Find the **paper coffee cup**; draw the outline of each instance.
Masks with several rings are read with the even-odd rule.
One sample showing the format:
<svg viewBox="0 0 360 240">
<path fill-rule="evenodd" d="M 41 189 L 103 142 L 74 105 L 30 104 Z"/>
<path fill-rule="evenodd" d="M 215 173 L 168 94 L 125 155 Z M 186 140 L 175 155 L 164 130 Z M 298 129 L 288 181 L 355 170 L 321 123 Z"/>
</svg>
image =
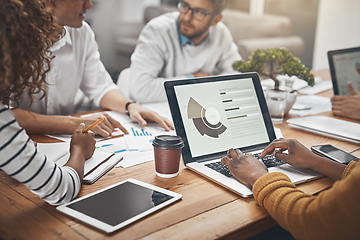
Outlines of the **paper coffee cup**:
<svg viewBox="0 0 360 240">
<path fill-rule="evenodd" d="M 174 177 L 178 175 L 180 158 L 181 156 L 181 149 L 185 146 L 182 140 L 179 136 L 165 135 L 160 135 L 155 137 L 152 144 L 154 146 L 154 150 L 155 166 L 156 174 L 160 177 L 166 178 L 170 178 Z"/>
</svg>

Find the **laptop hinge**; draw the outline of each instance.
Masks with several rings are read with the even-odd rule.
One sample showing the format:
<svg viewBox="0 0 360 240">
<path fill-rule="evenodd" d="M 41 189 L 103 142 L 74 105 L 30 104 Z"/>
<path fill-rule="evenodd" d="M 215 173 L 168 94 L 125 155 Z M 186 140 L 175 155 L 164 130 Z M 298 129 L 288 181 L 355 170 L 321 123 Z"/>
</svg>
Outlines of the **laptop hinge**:
<svg viewBox="0 0 360 240">
<path fill-rule="evenodd" d="M 195 161 L 199 163 L 200 163 L 213 160 L 217 159 L 221 160 L 220 159 L 225 156 L 225 154 L 223 155 L 221 155 L 209 157 L 197 160 Z"/>
</svg>

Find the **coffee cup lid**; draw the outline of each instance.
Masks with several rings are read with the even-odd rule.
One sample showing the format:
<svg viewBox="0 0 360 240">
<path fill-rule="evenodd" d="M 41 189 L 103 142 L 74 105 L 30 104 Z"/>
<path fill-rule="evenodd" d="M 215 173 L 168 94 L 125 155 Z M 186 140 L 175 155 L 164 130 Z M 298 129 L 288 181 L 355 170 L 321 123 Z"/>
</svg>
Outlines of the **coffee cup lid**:
<svg viewBox="0 0 360 240">
<path fill-rule="evenodd" d="M 183 141 L 180 136 L 166 135 L 158 135 L 160 136 L 156 136 L 152 143 L 153 146 L 158 148 L 165 149 L 180 149 L 184 147 L 184 145 Z"/>
</svg>

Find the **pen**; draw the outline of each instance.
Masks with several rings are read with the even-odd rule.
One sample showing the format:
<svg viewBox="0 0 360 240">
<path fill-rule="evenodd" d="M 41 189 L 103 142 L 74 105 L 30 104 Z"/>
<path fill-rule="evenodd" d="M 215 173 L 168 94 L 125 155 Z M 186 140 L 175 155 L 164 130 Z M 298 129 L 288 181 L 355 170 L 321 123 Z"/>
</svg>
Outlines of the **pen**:
<svg viewBox="0 0 360 240">
<path fill-rule="evenodd" d="M 100 123 L 106 118 L 102 117 L 95 122 L 89 126 L 85 129 L 84 128 L 83 133 L 86 133 L 91 129 Z"/>
</svg>

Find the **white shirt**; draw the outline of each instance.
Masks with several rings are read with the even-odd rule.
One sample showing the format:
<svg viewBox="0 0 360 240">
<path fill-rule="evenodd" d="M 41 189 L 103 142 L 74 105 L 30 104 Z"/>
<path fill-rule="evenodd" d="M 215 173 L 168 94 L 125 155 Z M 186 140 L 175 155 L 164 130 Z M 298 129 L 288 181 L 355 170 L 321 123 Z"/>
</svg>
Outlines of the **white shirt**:
<svg viewBox="0 0 360 240">
<path fill-rule="evenodd" d="M 231 66 L 234 61 L 242 59 L 233 40 L 230 32 L 224 24 L 220 22 L 209 29 L 209 36 L 201 43 L 195 46 L 189 44 L 181 45 L 176 22 L 179 15 L 178 11 L 165 14 L 151 20 L 143 29 L 139 37 L 137 45 L 131 59 L 131 63 L 129 75 L 130 98 L 140 102 L 145 102 L 166 101 L 166 96 L 163 84 L 166 80 L 187 78 L 187 76 L 197 72 L 204 72 L 209 75 L 213 75 L 235 73 Z"/>
<path fill-rule="evenodd" d="M 79 192 L 81 185 L 80 179 L 76 171 L 72 168 L 67 166 L 63 167 L 59 167 L 53 162 L 47 159 L 43 154 L 38 152 L 34 144 L 30 139 L 23 128 L 19 126 L 15 119 L 13 112 L 4 107 L 0 102 L 0 169 L 26 186 L 34 193 L 38 195 L 46 201 L 53 205 L 59 205 L 71 201 Z"/>
<path fill-rule="evenodd" d="M 74 102 L 78 89 L 81 89 L 90 100 L 94 100 L 94 105 L 99 106 L 101 98 L 109 91 L 117 88 L 100 60 L 100 55 L 93 31 L 87 23 L 83 21 L 83 26 L 80 28 L 65 27 L 66 35 L 50 49 L 55 57 L 51 63 L 51 69 L 47 76 L 46 80 L 49 84 L 47 87 L 47 94 L 42 100 L 38 100 L 41 95 L 37 94 L 37 100 L 32 104 L 31 111 L 41 114 L 52 115 L 64 115 L 73 113 Z M 23 94 L 25 99 L 20 102 L 20 108 L 28 111 L 29 101 L 27 94 Z"/>
</svg>

